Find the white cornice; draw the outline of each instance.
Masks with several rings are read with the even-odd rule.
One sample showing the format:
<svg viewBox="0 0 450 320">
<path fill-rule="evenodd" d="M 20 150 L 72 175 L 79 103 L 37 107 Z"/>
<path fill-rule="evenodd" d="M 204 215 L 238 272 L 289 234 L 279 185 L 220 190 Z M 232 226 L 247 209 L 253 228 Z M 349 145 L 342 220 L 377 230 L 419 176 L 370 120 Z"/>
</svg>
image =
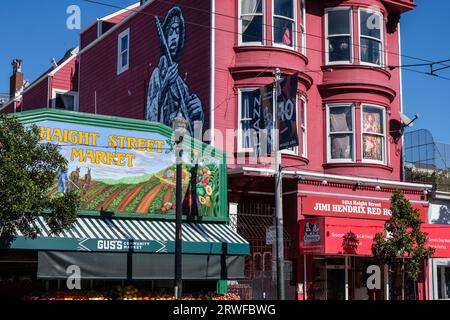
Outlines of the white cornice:
<svg viewBox="0 0 450 320">
<path fill-rule="evenodd" d="M 325 179 L 329 181 L 338 181 L 350 183 L 360 182 L 363 183 L 368 183 L 374 185 L 384 186 L 399 187 L 423 190 L 432 188 L 432 185 L 426 184 L 421 184 L 411 183 L 389 180 L 374 179 L 341 175 L 336 175 L 323 173 L 300 171 L 288 171 L 284 170 L 281 172 L 285 175 L 295 176 L 309 178 L 319 180 Z M 228 169 L 228 174 L 257 173 L 267 176 L 268 175 L 274 175 L 276 170 L 270 169 L 261 168 L 245 167 L 241 167 L 239 168 Z"/>
</svg>

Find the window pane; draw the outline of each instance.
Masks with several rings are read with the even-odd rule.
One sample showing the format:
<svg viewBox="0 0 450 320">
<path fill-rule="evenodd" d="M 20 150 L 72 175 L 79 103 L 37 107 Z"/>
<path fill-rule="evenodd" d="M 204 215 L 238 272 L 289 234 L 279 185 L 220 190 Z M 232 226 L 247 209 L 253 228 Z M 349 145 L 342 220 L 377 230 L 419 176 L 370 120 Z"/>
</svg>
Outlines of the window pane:
<svg viewBox="0 0 450 320">
<path fill-rule="evenodd" d="M 384 134 L 383 112 L 381 109 L 369 107 L 364 107 L 363 118 L 363 132 Z"/>
<path fill-rule="evenodd" d="M 262 16 L 244 16 L 246 17 L 242 17 L 242 41 L 245 42 L 262 42 L 263 38 L 263 31 Z"/>
<path fill-rule="evenodd" d="M 293 19 L 294 15 L 293 0 L 275 0 L 274 3 L 274 7 L 275 15 L 278 15 L 288 17 Z"/>
<path fill-rule="evenodd" d="M 372 135 L 364 134 L 363 139 L 363 155 L 364 159 L 368 159 L 372 160 L 383 161 L 383 137 Z"/>
<path fill-rule="evenodd" d="M 274 18 L 274 42 L 276 43 L 280 43 L 289 46 L 293 46 L 294 42 L 292 37 L 293 33 L 293 24 L 291 21 L 283 19 L 278 18 Z"/>
<path fill-rule="evenodd" d="M 350 61 L 351 54 L 350 47 L 350 37 L 348 36 L 338 36 L 340 37 L 335 37 L 329 38 L 329 46 L 328 50 L 329 54 L 329 60 L 330 62 L 339 61 Z"/>
<path fill-rule="evenodd" d="M 341 10 L 329 11 L 328 14 L 328 35 L 339 34 L 350 34 L 350 9 L 346 10 Z"/>
<path fill-rule="evenodd" d="M 55 108 L 60 109 L 70 110 L 74 110 L 75 100 L 74 96 L 65 94 L 56 94 L 55 101 Z"/>
<path fill-rule="evenodd" d="M 381 17 L 380 15 L 365 11 L 361 11 L 360 14 L 360 25 L 361 35 L 363 35 L 373 37 L 381 40 Z"/>
<path fill-rule="evenodd" d="M 121 43 L 121 52 L 122 52 L 128 49 L 128 36 L 124 36 L 123 38 L 122 36 Z"/>
<path fill-rule="evenodd" d="M 352 107 L 334 107 L 330 109 L 330 132 L 349 132 L 353 131 L 352 120 Z"/>
<path fill-rule="evenodd" d="M 332 135 L 331 136 L 331 158 L 334 159 L 352 159 L 353 157 L 352 134 L 334 134 Z"/>
<path fill-rule="evenodd" d="M 122 60 L 122 67 L 125 67 L 128 63 L 128 52 L 123 52 L 121 56 L 122 57 L 121 62 Z"/>
<path fill-rule="evenodd" d="M 254 102 L 254 96 L 252 92 L 242 92 L 241 97 L 242 97 L 241 106 L 241 123 L 240 123 L 242 135 L 242 139 L 241 144 L 242 148 L 252 148 L 256 145 L 257 141 L 257 130 L 256 130 L 259 126 L 259 114 L 260 110 L 259 108 L 259 104 Z"/>
<path fill-rule="evenodd" d="M 375 40 L 365 38 L 361 38 L 361 48 L 360 46 L 361 54 L 361 61 L 375 64 L 380 65 L 381 65 L 381 43 Z"/>
<path fill-rule="evenodd" d="M 242 0 L 241 3 L 241 10 L 242 14 L 262 13 L 262 0 Z"/>
</svg>

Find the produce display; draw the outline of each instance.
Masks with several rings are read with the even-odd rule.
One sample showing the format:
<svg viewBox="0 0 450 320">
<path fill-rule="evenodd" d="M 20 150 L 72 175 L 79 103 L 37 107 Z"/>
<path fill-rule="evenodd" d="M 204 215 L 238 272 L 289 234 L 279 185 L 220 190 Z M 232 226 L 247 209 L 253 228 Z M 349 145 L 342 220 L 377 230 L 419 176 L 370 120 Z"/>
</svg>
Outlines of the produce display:
<svg viewBox="0 0 450 320">
<path fill-rule="evenodd" d="M 76 290 L 68 291 L 61 291 L 31 294 L 24 297 L 23 300 L 174 300 L 175 298 L 172 294 L 164 293 L 151 292 L 147 290 L 139 289 L 132 286 L 118 286 L 106 292 L 94 291 L 80 291 Z M 183 300 L 240 300 L 239 295 L 233 293 L 221 294 L 213 292 L 204 293 L 183 294 Z"/>
</svg>

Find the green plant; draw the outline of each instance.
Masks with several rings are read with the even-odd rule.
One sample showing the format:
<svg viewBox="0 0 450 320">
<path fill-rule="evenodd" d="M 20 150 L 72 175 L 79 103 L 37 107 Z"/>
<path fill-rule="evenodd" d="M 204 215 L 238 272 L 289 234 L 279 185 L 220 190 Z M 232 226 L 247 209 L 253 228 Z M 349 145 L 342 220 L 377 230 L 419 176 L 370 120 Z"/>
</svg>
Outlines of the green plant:
<svg viewBox="0 0 450 320">
<path fill-rule="evenodd" d="M 417 281 L 421 266 L 425 260 L 431 258 L 434 253 L 435 249 L 431 247 L 427 247 L 428 235 L 420 229 L 422 223 L 419 210 L 412 207 L 410 203 L 404 196 L 400 190 L 395 190 L 391 199 L 391 205 L 392 217 L 384 224 L 385 233 L 377 233 L 374 238 L 374 242 L 372 245 L 372 254 L 376 257 L 384 264 L 388 265 L 391 269 L 397 265 L 400 265 L 402 281 L 402 298 L 404 301 L 405 293 L 405 277 L 407 277 L 415 282 Z"/>
<path fill-rule="evenodd" d="M 27 128 L 18 120 L 12 116 L 0 113 L 0 197 L 1 201 L 0 210 L 0 239 L 6 239 L 16 235 L 18 230 L 27 237 L 35 237 L 39 232 L 31 223 L 39 216 L 43 216 L 50 226 L 52 233 L 59 233 L 68 228 L 75 222 L 80 205 L 80 196 L 78 192 L 57 193 L 50 196 L 50 191 L 57 176 L 57 169 L 67 169 L 67 161 L 59 152 L 59 145 L 48 143 L 40 143 L 40 131 L 36 125 Z"/>
</svg>

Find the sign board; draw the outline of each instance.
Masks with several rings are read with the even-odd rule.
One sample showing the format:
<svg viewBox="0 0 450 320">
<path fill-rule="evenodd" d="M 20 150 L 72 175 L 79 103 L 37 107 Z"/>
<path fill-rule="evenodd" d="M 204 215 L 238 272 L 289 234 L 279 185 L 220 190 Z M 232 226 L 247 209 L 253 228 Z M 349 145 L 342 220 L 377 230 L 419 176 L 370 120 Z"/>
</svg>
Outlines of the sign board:
<svg viewBox="0 0 450 320">
<path fill-rule="evenodd" d="M 300 254 L 344 254 L 367 255 L 371 255 L 371 247 L 374 235 L 378 232 L 383 232 L 384 221 L 375 221 L 355 219 L 347 219 L 328 217 L 305 219 L 300 221 Z"/>
<path fill-rule="evenodd" d="M 300 221 L 300 226 L 299 230 L 300 234 L 300 254 L 319 254 L 324 253 L 325 248 L 324 233 L 324 218 L 313 218 L 311 219 L 304 219 Z"/>
<path fill-rule="evenodd" d="M 18 115 L 26 121 L 27 115 L 38 113 L 48 114 L 48 118 L 32 116 L 33 121 L 28 124 L 36 124 L 40 133 L 41 143 L 57 144 L 61 153 L 68 161 L 67 167 L 58 169 L 57 178 L 50 193 L 66 192 L 74 189 L 81 193 L 82 211 L 103 211 L 133 214 L 175 214 L 176 167 L 171 130 L 157 123 L 119 118 L 98 116 L 62 111 L 44 111 L 38 110 Z M 224 156 L 212 149 L 202 154 L 197 148 L 183 153 L 182 175 L 183 203 L 183 214 L 212 218 L 227 217 L 226 195 L 221 189 L 226 178 Z M 199 142 L 195 142 L 196 148 L 203 145 Z"/>
<path fill-rule="evenodd" d="M 375 200 L 369 199 L 333 197 L 311 196 L 310 195 L 302 197 L 302 201 L 303 215 L 333 216 L 338 217 L 359 218 L 379 220 L 388 220 L 392 216 L 390 208 L 391 204 L 390 201 Z M 427 208 L 420 204 L 412 204 L 413 207 L 419 209 L 424 222 L 426 222 Z"/>
<path fill-rule="evenodd" d="M 266 228 L 266 245 L 272 244 L 276 242 L 276 226 L 270 226 Z"/>
</svg>

